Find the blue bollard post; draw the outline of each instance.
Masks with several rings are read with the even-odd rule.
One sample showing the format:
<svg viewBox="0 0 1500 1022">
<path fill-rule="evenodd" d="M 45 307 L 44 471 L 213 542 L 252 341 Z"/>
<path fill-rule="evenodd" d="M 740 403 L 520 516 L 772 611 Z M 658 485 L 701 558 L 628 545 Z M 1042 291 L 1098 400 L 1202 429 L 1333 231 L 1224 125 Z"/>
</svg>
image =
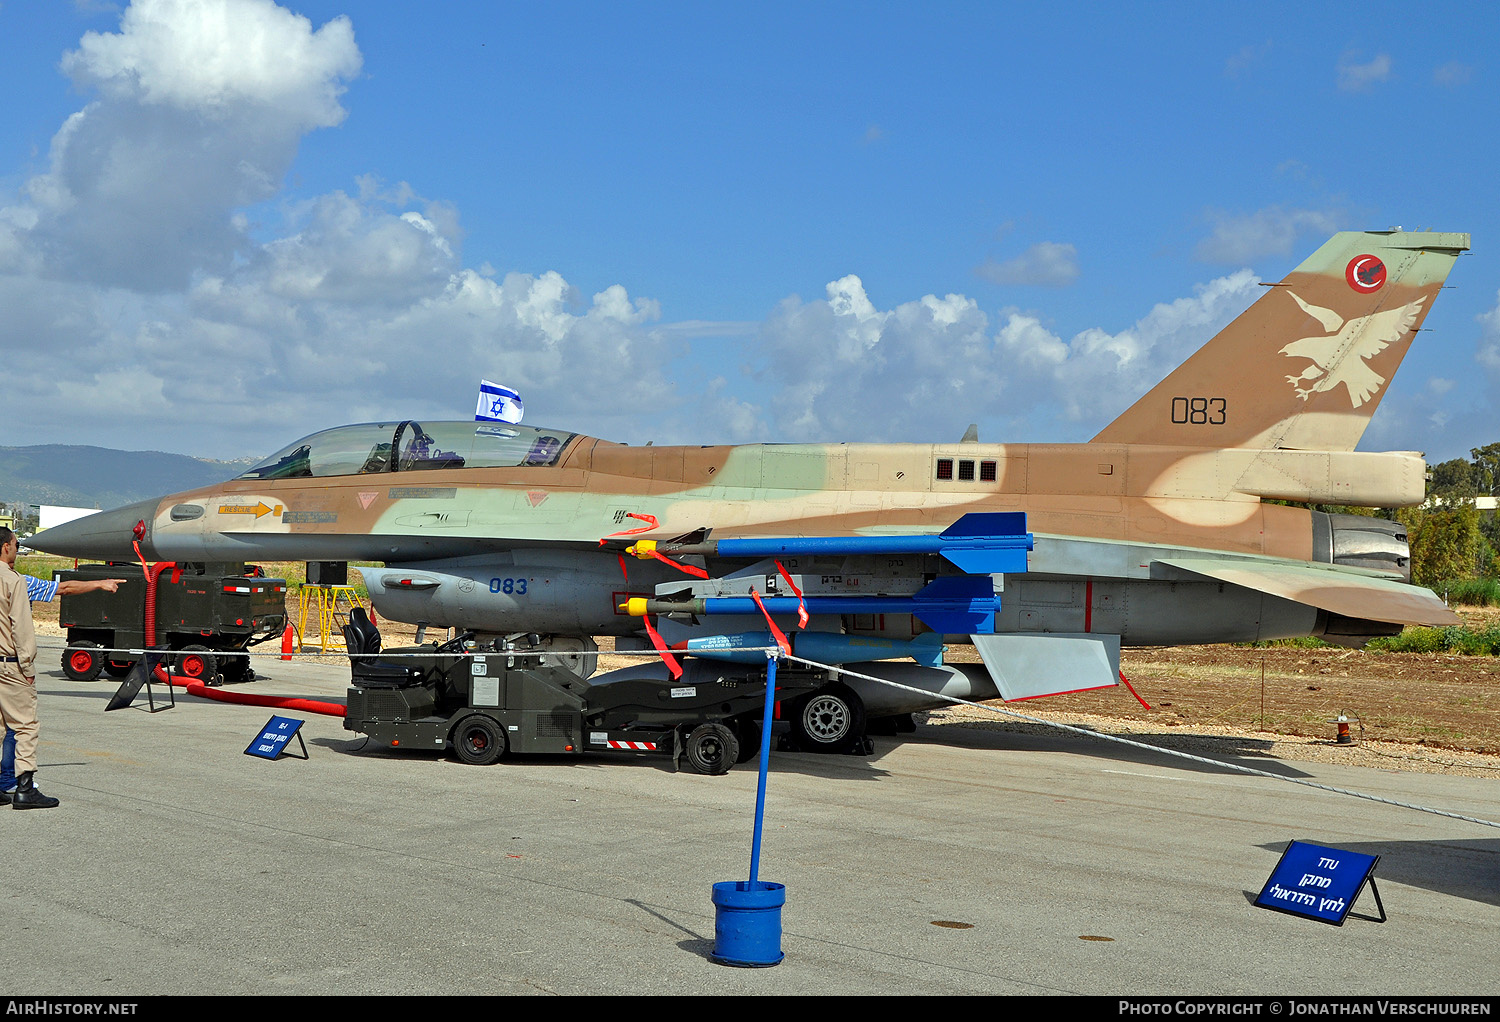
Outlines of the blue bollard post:
<svg viewBox="0 0 1500 1022">
<path fill-rule="evenodd" d="M 748 967 L 766 967 L 778 964 L 785 958 L 780 946 L 781 930 L 781 909 L 785 902 L 785 886 L 779 883 L 760 881 L 758 876 L 773 713 L 776 670 L 779 651 L 768 651 L 766 694 L 762 726 L 758 785 L 749 880 L 714 883 L 712 898 L 716 911 L 715 943 L 711 958 L 723 964 Z"/>
</svg>

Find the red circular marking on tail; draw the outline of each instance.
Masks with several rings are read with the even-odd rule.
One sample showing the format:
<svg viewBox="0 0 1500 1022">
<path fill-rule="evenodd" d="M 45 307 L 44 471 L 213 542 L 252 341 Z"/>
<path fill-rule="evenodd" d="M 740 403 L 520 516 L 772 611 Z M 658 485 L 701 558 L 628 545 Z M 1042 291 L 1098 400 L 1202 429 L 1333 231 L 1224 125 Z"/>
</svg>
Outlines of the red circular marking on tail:
<svg viewBox="0 0 1500 1022">
<path fill-rule="evenodd" d="M 1372 293 L 1379 290 L 1386 283 L 1387 272 L 1385 264 L 1375 255 L 1364 254 L 1355 257 L 1346 266 L 1346 281 L 1353 290 L 1362 293 Z"/>
</svg>

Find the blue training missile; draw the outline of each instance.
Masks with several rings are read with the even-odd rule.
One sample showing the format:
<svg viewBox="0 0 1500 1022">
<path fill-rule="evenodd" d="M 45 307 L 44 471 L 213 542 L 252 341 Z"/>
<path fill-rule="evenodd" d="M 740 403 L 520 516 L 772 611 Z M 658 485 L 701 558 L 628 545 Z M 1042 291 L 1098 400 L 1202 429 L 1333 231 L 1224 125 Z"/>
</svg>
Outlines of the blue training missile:
<svg viewBox="0 0 1500 1022">
<path fill-rule="evenodd" d="M 1026 530 L 1025 512 L 974 512 L 961 517 L 941 533 L 886 536 L 735 538 L 697 543 L 677 543 L 640 540 L 627 549 L 642 560 L 660 555 L 675 556 L 697 554 L 711 557 L 758 558 L 797 555 L 832 555 L 938 553 L 963 572 L 976 575 L 1021 572 L 1027 570 L 1027 552 L 1033 548 L 1033 538 Z"/>
<path fill-rule="evenodd" d="M 933 631 L 907 641 L 902 641 L 873 636 L 797 631 L 788 634 L 794 655 L 822 663 L 856 663 L 909 657 L 920 664 L 936 667 L 942 664 L 943 647 L 940 635 Z M 776 641 L 769 631 L 699 636 L 672 645 L 671 650 L 700 657 L 746 663 L 763 663 L 766 658 L 765 650 L 775 647 Z"/>
<path fill-rule="evenodd" d="M 752 597 L 697 597 L 683 600 L 632 598 L 619 606 L 628 614 L 639 617 L 650 614 L 738 615 L 766 613 L 773 614 L 794 614 L 803 606 L 810 615 L 902 613 L 912 614 L 939 634 L 991 634 L 1000 604 L 989 575 L 942 575 L 912 596 L 848 596 L 762 597 L 758 602 Z"/>
</svg>

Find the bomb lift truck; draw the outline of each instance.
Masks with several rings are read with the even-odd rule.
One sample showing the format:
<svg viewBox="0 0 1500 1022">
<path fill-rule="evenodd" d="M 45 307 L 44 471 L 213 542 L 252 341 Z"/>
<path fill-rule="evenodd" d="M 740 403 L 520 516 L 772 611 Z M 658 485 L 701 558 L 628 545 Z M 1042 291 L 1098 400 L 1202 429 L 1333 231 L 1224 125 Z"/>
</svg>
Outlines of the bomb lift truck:
<svg viewBox="0 0 1500 1022">
<path fill-rule="evenodd" d="M 682 677 L 667 680 L 659 663 L 643 664 L 583 679 L 569 670 L 548 664 L 544 653 L 517 651 L 528 644 L 500 639 L 478 644 L 470 633 L 445 642 L 381 651 L 379 636 L 362 608 L 354 608 L 344 631 L 352 665 L 344 727 L 393 746 L 444 750 L 451 746 L 458 759 L 473 766 L 495 764 L 505 753 L 574 755 L 589 752 L 668 754 L 702 774 L 719 774 L 759 753 L 767 671 L 761 665 L 687 659 Z M 829 684 L 829 672 L 787 663 L 777 668 L 777 700 L 795 700 Z"/>
</svg>

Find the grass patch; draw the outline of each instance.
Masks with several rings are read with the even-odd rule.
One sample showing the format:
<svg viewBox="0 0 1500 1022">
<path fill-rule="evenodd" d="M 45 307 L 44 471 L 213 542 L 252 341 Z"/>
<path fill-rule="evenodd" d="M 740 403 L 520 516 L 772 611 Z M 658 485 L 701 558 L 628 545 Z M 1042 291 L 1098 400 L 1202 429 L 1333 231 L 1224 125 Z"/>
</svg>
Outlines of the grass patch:
<svg viewBox="0 0 1500 1022">
<path fill-rule="evenodd" d="M 1472 628 L 1465 626 L 1453 626 L 1442 628 L 1416 627 L 1407 628 L 1399 635 L 1374 639 L 1367 648 L 1374 652 L 1399 652 L 1436 654 L 1455 654 L 1469 656 L 1500 656 L 1500 622 L 1484 628 Z"/>
<path fill-rule="evenodd" d="M 1451 603 L 1472 606 L 1500 606 L 1500 579 L 1492 578 L 1474 578 L 1441 583 L 1430 587 L 1436 592 L 1444 596 Z"/>
<path fill-rule="evenodd" d="M 1271 640 L 1261 640 L 1248 643 L 1237 643 L 1233 645 L 1245 648 L 1259 649 L 1272 648 L 1305 648 L 1309 649 L 1328 648 L 1339 648 L 1316 637 L 1299 637 Z"/>
<path fill-rule="evenodd" d="M 1410 626 L 1397 635 L 1374 638 L 1366 647 L 1368 652 L 1383 653 L 1452 654 L 1470 656 L 1500 656 L 1500 621 L 1482 628 L 1463 625 L 1438 628 Z M 1260 649 L 1275 648 L 1323 649 L 1340 649 L 1344 648 L 1313 637 L 1292 638 L 1233 644 L 1242 648 Z"/>
</svg>

